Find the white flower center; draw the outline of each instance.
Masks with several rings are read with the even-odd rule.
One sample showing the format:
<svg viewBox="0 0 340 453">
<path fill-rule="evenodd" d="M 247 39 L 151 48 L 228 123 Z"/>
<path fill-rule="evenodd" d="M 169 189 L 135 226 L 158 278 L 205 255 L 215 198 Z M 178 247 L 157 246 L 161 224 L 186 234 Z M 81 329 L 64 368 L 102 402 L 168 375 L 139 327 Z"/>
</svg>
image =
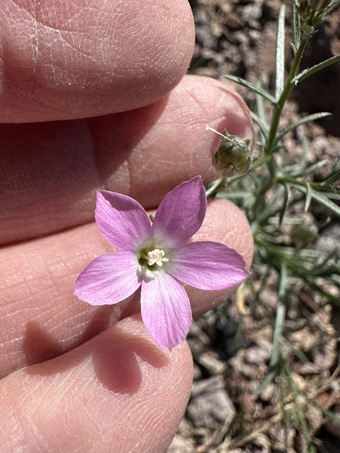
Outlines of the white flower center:
<svg viewBox="0 0 340 453">
<path fill-rule="evenodd" d="M 148 252 L 147 257 L 148 255 L 148 265 L 151 266 L 155 264 L 157 264 L 157 266 L 161 267 L 163 266 L 163 262 L 167 262 L 170 260 L 169 259 L 165 257 L 165 254 L 163 250 L 157 248 L 153 250 Z"/>
</svg>

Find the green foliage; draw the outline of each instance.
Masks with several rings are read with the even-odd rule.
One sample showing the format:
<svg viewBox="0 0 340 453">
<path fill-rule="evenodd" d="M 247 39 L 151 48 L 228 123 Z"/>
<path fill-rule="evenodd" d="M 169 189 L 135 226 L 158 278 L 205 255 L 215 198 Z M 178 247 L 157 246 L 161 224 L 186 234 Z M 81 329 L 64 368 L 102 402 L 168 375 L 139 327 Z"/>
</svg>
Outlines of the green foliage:
<svg viewBox="0 0 340 453">
<path fill-rule="evenodd" d="M 330 303 L 340 307 L 340 258 L 336 251 L 327 254 L 312 247 L 319 235 L 318 226 L 312 215 L 307 222 L 301 215 L 310 210 L 314 203 L 321 204 L 333 219 L 340 218 L 340 161 L 331 163 L 333 167 L 328 175 L 316 181 L 313 175 L 321 168 L 331 164 L 325 159 L 311 165 L 305 155 L 294 160 L 294 156 L 290 156 L 285 144 L 286 135 L 308 123 L 329 116 L 328 112 L 312 113 L 285 127 L 280 125 L 283 109 L 293 89 L 307 78 L 330 65 L 340 61 L 340 54 L 302 71 L 300 65 L 307 43 L 315 31 L 315 27 L 338 5 L 340 1 L 293 0 L 292 37 L 293 60 L 287 72 L 285 64 L 285 10 L 283 5 L 278 18 L 276 55 L 276 72 L 274 93 L 267 92 L 265 79 L 261 78 L 256 85 L 238 77 L 230 76 L 224 77 L 252 91 L 255 95 L 256 111 L 251 114 L 258 127 L 257 147 L 261 155 L 254 160 L 251 171 L 229 177 L 222 177 L 207 188 L 207 196 L 212 197 L 228 198 L 238 204 L 245 212 L 251 225 L 256 248 L 252 279 L 256 279 L 260 290 L 254 291 L 254 281 L 248 282 L 255 301 L 260 301 L 262 292 L 269 274 L 275 274 L 277 281 L 277 298 L 276 315 L 273 321 L 273 350 L 267 377 L 258 389 L 259 394 L 276 376 L 287 380 L 293 399 L 297 422 L 305 437 L 309 451 L 315 451 L 304 416 L 299 405 L 298 390 L 292 378 L 282 350 L 282 344 L 287 335 L 286 322 L 286 310 L 290 296 L 298 285 L 304 285 L 317 294 L 324 305 Z M 307 140 L 303 145 L 306 151 L 308 146 Z"/>
</svg>

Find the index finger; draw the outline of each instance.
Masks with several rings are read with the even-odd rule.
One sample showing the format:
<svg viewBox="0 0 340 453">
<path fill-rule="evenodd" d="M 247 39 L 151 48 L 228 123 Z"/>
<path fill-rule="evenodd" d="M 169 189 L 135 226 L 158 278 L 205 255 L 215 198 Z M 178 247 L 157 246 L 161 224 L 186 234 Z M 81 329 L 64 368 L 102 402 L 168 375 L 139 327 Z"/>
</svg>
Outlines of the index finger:
<svg viewBox="0 0 340 453">
<path fill-rule="evenodd" d="M 81 118 L 102 115 L 144 106 L 151 103 L 172 89 L 179 81 L 187 69 L 192 55 L 194 43 L 194 25 L 189 3 L 185 0 L 156 0 L 131 0 L 127 1 L 105 0 L 73 0 L 51 0 L 47 2 L 25 1 L 0 1 L 0 104 L 0 122 L 29 122 Z"/>
<path fill-rule="evenodd" d="M 155 208 L 165 194 L 181 182 L 200 174 L 206 184 L 216 177 L 216 172 L 213 168 L 211 154 L 218 141 L 218 135 L 204 131 L 206 123 L 220 130 L 224 128 L 231 133 L 246 138 L 253 138 L 252 122 L 247 108 L 239 96 L 217 80 L 187 75 L 168 96 L 149 106 L 123 113 L 84 120 L 14 125 L 0 125 L 2 179 L 0 183 L 0 244 L 7 244 L 49 234 L 93 220 L 96 191 L 104 188 L 129 195 L 137 199 L 145 208 Z"/>
</svg>

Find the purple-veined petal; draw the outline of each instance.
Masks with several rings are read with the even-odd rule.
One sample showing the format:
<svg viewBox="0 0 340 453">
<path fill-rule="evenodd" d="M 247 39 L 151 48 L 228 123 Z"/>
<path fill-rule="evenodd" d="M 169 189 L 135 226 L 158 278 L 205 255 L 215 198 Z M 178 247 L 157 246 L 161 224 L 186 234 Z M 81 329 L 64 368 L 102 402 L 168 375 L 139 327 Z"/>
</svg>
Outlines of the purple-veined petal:
<svg viewBox="0 0 340 453">
<path fill-rule="evenodd" d="M 205 290 L 218 290 L 225 289 L 240 283 L 246 279 L 248 275 L 243 258 L 234 250 L 222 244 L 214 242 L 202 241 L 204 242 L 192 242 L 175 249 L 168 272 L 177 279 L 191 286 Z"/>
<path fill-rule="evenodd" d="M 189 299 L 183 286 L 172 277 L 164 273 L 157 278 L 142 282 L 141 299 L 141 313 L 144 324 L 150 334 L 160 347 L 167 349 L 171 349 L 185 339 L 192 322 L 192 317 Z"/>
<path fill-rule="evenodd" d="M 150 236 L 151 230 L 151 225 L 147 214 L 143 207 L 135 200 L 125 195 L 107 191 L 102 191 L 97 193 L 97 201 L 95 215 L 95 219 L 101 233 L 107 241 L 119 249 L 131 251 L 143 241 Z"/>
<path fill-rule="evenodd" d="M 200 228 L 206 213 L 207 204 L 205 194 L 205 190 L 201 178 L 198 176 L 183 183 L 176 187 L 165 196 L 160 204 L 155 216 L 152 228 L 154 236 L 158 238 L 168 239 L 173 244 L 180 244 L 185 242 Z"/>
<path fill-rule="evenodd" d="M 139 287 L 141 282 L 138 276 L 138 263 L 135 255 L 131 252 L 120 252 L 101 256 L 92 261 L 83 271 L 79 276 L 75 284 L 75 294 L 80 299 L 87 302 L 92 305 L 96 305 L 115 304 L 125 299 L 134 293 Z"/>
</svg>

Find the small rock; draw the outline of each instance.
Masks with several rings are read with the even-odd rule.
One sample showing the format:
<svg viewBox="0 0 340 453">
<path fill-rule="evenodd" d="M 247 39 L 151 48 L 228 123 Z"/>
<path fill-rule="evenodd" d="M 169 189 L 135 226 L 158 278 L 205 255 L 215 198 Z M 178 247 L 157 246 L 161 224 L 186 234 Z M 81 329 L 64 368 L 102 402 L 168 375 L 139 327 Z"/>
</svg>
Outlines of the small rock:
<svg viewBox="0 0 340 453">
<path fill-rule="evenodd" d="M 331 253 L 337 250 L 340 254 L 340 228 L 339 224 L 334 224 L 328 228 L 323 230 L 321 235 L 316 244 L 316 249 L 321 251 L 324 253 Z"/>
<path fill-rule="evenodd" d="M 272 349 L 272 344 L 268 342 L 263 342 L 261 343 L 260 343 L 256 346 L 250 347 L 246 350 L 245 355 L 245 359 L 248 364 L 253 364 L 264 363 L 268 361 L 270 357 Z"/>
<path fill-rule="evenodd" d="M 277 389 L 276 385 L 271 383 L 261 392 L 260 396 L 263 401 L 270 402 L 273 404 L 274 404 L 277 399 Z M 275 401 L 272 400 L 275 399 Z"/>
<path fill-rule="evenodd" d="M 216 375 L 221 374 L 225 371 L 226 367 L 227 366 L 225 362 L 220 361 L 216 356 L 215 358 L 213 354 L 210 350 L 210 352 L 204 353 L 199 356 L 198 360 L 200 365 L 204 367 L 207 371 L 208 370 L 211 375 Z"/>
<path fill-rule="evenodd" d="M 187 410 L 188 417 L 196 427 L 205 427 L 211 429 L 216 429 L 231 424 L 236 412 L 234 406 L 225 389 L 223 378 L 220 376 L 215 376 L 211 378 L 199 381 L 193 384 L 192 395 Z"/>
</svg>

